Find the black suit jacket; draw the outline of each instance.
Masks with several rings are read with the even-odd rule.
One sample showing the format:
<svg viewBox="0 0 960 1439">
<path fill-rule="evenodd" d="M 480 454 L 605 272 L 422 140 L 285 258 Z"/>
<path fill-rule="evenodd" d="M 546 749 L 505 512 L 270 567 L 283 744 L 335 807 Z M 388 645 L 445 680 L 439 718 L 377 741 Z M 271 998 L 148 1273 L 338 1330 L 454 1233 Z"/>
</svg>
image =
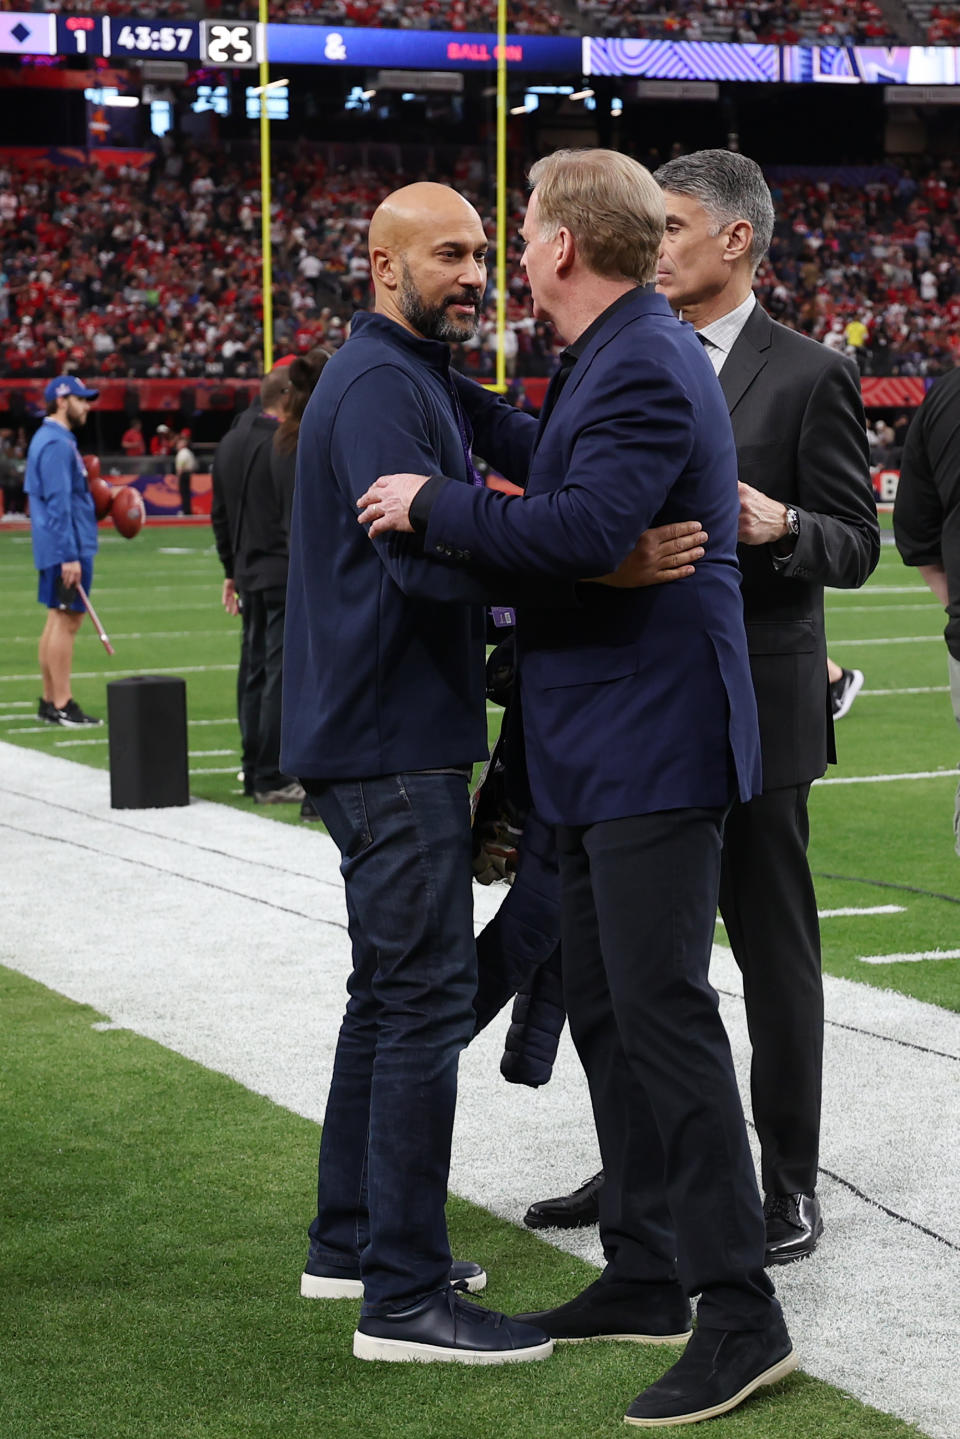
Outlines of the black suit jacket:
<svg viewBox="0 0 960 1439">
<path fill-rule="evenodd" d="M 720 370 L 720 382 L 731 414 L 741 481 L 799 511 L 800 534 L 790 559 L 778 570 L 771 545 L 738 546 L 748 643 L 760 723 L 764 791 L 804 783 L 823 774 L 828 762 L 836 758 L 827 684 L 823 587 L 856 588 L 863 584 L 878 563 L 880 543 L 859 379 L 855 364 L 830 349 L 772 320 L 758 303 Z"/>
</svg>

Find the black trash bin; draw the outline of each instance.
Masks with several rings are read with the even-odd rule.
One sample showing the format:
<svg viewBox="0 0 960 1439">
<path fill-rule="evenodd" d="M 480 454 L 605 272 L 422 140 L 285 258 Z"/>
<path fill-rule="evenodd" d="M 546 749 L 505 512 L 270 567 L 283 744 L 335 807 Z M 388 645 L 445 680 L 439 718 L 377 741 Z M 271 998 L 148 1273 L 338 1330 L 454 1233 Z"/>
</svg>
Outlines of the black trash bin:
<svg viewBox="0 0 960 1439">
<path fill-rule="evenodd" d="M 186 696 L 186 683 L 182 678 L 144 675 L 111 681 L 107 685 L 107 696 L 111 807 L 132 809 L 189 805 Z"/>
</svg>

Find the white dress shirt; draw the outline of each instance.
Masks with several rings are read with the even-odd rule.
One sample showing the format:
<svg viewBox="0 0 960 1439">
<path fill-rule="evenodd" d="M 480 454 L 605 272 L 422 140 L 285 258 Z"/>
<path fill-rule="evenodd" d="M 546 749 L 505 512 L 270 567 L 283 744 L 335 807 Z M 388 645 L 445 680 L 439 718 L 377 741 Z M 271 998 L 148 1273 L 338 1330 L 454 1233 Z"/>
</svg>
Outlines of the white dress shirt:
<svg viewBox="0 0 960 1439">
<path fill-rule="evenodd" d="M 733 310 L 697 331 L 698 337 L 701 341 L 716 373 L 719 374 L 726 359 L 757 302 L 755 293 L 751 291 L 747 298 Z"/>
</svg>

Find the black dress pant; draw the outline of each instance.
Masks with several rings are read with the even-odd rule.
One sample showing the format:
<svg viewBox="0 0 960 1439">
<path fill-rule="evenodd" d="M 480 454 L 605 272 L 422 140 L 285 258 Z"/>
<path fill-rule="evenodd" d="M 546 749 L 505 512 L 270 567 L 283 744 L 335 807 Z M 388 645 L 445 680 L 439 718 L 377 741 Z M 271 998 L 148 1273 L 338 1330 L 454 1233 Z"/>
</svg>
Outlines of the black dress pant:
<svg viewBox="0 0 960 1439">
<path fill-rule="evenodd" d="M 258 793 L 283 787 L 290 780 L 280 772 L 281 711 L 283 643 L 286 593 L 284 587 L 260 590 L 244 590 L 242 597 L 242 614 L 244 633 L 245 682 L 240 702 L 241 716 L 240 725 L 244 748 L 245 783 Z M 252 765 L 248 768 L 247 753 L 252 756 Z"/>
<path fill-rule="evenodd" d="M 746 804 L 735 804 L 726 821 L 719 900 L 729 942 L 743 976 L 746 1015 L 752 1047 L 751 1089 L 753 1117 L 761 1144 L 763 1189 L 770 1194 L 813 1192 L 817 1179 L 822 1080 L 823 1000 L 820 941 L 816 899 L 807 857 L 809 784 L 765 792 Z"/>
<path fill-rule="evenodd" d="M 717 903 L 723 811 L 710 809 L 684 809 L 603 822 L 584 828 L 559 830 L 564 995 L 573 1038 L 588 1079 L 606 1178 L 600 1201 L 600 1229 L 609 1280 L 679 1283 L 688 1294 L 700 1292 L 699 1323 L 736 1330 L 764 1328 L 779 1310 L 763 1267 L 765 1227 L 729 1045 L 708 975 Z"/>
</svg>

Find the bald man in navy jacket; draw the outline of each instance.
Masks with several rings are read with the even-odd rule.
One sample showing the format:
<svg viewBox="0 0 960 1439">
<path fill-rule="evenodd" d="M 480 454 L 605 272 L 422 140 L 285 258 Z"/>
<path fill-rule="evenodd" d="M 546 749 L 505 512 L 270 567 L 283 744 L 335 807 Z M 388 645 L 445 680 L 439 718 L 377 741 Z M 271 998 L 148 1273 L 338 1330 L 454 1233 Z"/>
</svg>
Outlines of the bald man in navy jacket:
<svg viewBox="0 0 960 1439">
<path fill-rule="evenodd" d="M 606 1266 L 599 1280 L 558 1309 L 520 1316 L 558 1339 L 629 1338 L 643 1342 L 683 1342 L 690 1334 L 689 1296 L 699 1292 L 698 1325 L 682 1359 L 629 1406 L 626 1420 L 641 1427 L 713 1417 L 792 1370 L 797 1361 L 764 1265 L 763 1217 L 729 1046 L 707 976 L 715 921 L 724 813 L 735 795 L 746 801 L 760 789 L 758 726 L 739 593 L 737 465 L 730 422 L 716 377 L 691 328 L 680 323 L 651 285 L 665 216 L 660 190 L 642 166 L 610 151 L 558 152 L 534 166 L 523 259 L 538 315 L 550 319 L 568 344 L 538 425 L 494 398 L 475 391 L 468 403 L 478 452 L 527 488 L 523 498 L 470 489 L 439 473 L 384 475 L 359 501 L 372 534 L 421 530 L 426 550 L 470 567 L 497 563 L 532 576 L 574 580 L 614 572 L 643 530 L 696 514 L 709 537 L 704 558 L 684 583 L 626 591 L 580 583 L 576 612 L 520 605 L 517 630 L 520 695 L 533 804 L 557 828 L 562 892 L 563 983 L 573 1037 L 587 1074 L 606 1173 L 600 1219 Z"/>
</svg>

